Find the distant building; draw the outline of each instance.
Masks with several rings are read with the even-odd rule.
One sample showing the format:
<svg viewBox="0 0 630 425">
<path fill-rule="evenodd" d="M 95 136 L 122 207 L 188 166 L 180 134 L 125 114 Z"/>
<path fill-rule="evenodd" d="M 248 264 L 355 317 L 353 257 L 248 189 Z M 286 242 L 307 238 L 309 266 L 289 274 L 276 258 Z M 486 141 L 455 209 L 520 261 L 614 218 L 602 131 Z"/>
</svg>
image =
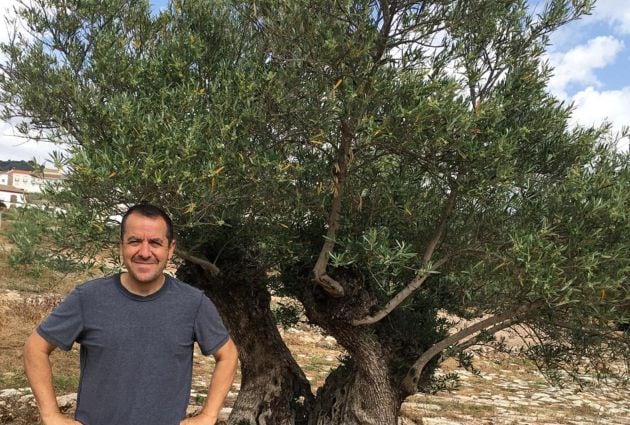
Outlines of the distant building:
<svg viewBox="0 0 630 425">
<path fill-rule="evenodd" d="M 22 189 L 27 193 L 41 193 L 46 184 L 50 183 L 54 184 L 60 181 L 63 176 L 59 171 L 52 169 L 45 169 L 40 172 L 20 170 L 13 169 L 6 172 L 7 176 L 7 185 Z M 0 184 L 2 184 L 2 180 L 0 178 Z"/>
<path fill-rule="evenodd" d="M 41 171 L 29 171 L 13 169 L 12 170 L 0 172 L 0 201 L 8 208 L 18 206 L 24 206 L 27 202 L 28 194 L 41 193 L 47 184 L 58 184 L 63 178 L 62 173 L 54 169 L 45 169 Z"/>
<path fill-rule="evenodd" d="M 12 186 L 0 184 L 0 206 L 7 208 L 24 206 L 26 202 L 25 194 L 23 189 L 16 188 Z"/>
</svg>

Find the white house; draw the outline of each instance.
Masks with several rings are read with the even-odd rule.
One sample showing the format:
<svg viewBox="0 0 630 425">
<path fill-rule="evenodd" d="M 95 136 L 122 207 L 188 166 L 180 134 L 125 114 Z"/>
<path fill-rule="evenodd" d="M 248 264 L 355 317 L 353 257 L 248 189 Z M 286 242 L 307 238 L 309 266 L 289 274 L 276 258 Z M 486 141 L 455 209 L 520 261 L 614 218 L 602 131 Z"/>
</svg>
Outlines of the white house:
<svg viewBox="0 0 630 425">
<path fill-rule="evenodd" d="M 12 169 L 12 170 L 0 172 L 0 207 L 10 208 L 20 206 L 25 206 L 27 202 L 27 197 L 29 193 L 41 193 L 46 184 L 55 184 L 60 182 L 63 177 L 60 171 L 52 169 L 45 169 L 39 172 Z"/>
<path fill-rule="evenodd" d="M 0 184 L 0 207 L 4 207 L 8 208 L 15 207 L 21 207 L 25 205 L 26 201 L 25 197 L 24 190 L 16 187 Z"/>
<path fill-rule="evenodd" d="M 48 182 L 53 184 L 62 180 L 62 175 L 58 170 L 50 169 L 45 169 L 40 173 L 29 171 L 12 169 L 6 173 L 6 182 L 3 182 L 2 176 L 0 174 L 0 184 L 3 184 L 17 188 L 22 189 L 27 193 L 41 193 L 44 187 Z"/>
</svg>

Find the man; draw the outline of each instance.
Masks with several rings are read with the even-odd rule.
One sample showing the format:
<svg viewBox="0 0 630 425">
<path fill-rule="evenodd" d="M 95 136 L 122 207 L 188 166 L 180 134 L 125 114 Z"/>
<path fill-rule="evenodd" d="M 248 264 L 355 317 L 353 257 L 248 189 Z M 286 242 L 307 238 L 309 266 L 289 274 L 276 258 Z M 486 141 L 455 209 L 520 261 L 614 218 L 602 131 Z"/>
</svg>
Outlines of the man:
<svg viewBox="0 0 630 425">
<path fill-rule="evenodd" d="M 175 245 L 171 220 L 163 210 L 148 204 L 140 204 L 130 208 L 124 215 L 121 225 L 120 253 L 127 272 L 91 281 L 77 287 L 28 338 L 25 347 L 25 370 L 45 425 L 212 425 L 216 423 L 219 411 L 233 381 L 237 366 L 237 352 L 213 304 L 202 292 L 163 273 L 168 261 L 174 253 Z M 56 347 L 69 351 L 75 341 L 81 345 L 80 354 L 81 373 L 75 421 L 61 414 L 56 402 L 49 356 Z M 193 344 L 196 340 L 204 355 L 214 354 L 216 364 L 205 405 L 198 416 L 184 420 L 191 387 Z"/>
</svg>

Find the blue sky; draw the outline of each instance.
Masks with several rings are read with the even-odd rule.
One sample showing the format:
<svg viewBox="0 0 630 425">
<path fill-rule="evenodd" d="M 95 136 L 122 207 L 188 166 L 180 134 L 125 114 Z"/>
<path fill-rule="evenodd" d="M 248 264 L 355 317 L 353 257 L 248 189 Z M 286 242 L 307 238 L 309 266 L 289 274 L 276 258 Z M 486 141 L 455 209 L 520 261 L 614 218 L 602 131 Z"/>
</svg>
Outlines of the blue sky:
<svg viewBox="0 0 630 425">
<path fill-rule="evenodd" d="M 549 90 L 558 98 L 567 102 L 573 102 L 576 108 L 572 117 L 572 124 L 591 125 L 607 120 L 613 124 L 613 128 L 618 131 L 625 125 L 630 125 L 630 0 L 599 0 L 592 14 L 562 28 L 552 36 L 552 43 L 548 51 L 548 59 L 555 69 L 554 75 L 550 81 Z M 0 121 L 0 160 L 19 159 L 29 160 L 35 158 L 41 163 L 47 159 L 50 152 L 56 148 L 48 143 L 37 143 L 16 137 L 12 124 Z M 0 9 L 0 19 L 4 16 L 16 1 L 12 0 L 3 0 Z M 167 0 L 150 0 L 155 9 L 163 7 Z M 5 41 L 7 37 L 6 27 L 0 23 L 0 40 Z M 620 145 L 621 149 L 628 150 L 628 140 L 624 139 Z"/>
<path fill-rule="evenodd" d="M 574 123 L 589 125 L 599 123 L 606 119 L 613 124 L 613 129 L 619 131 L 624 125 L 630 125 L 630 39 L 630 0 L 599 0 L 592 14 L 562 28 L 552 36 L 552 43 L 548 52 L 550 62 L 556 70 L 549 86 L 550 91 L 559 98 L 574 103 L 576 108 L 571 119 Z M 624 139 L 620 145 L 621 149 L 628 150 L 628 140 Z"/>
</svg>

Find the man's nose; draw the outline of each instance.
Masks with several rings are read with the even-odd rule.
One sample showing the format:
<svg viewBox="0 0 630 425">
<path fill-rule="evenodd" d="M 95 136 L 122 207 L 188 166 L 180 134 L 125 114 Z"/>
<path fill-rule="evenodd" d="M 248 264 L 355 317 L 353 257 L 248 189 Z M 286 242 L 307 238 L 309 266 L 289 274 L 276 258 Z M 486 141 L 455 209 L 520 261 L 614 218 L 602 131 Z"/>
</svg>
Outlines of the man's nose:
<svg viewBox="0 0 630 425">
<path fill-rule="evenodd" d="M 151 253 L 149 244 L 147 241 L 143 241 L 141 245 L 139 250 L 138 255 L 145 258 L 150 257 Z"/>
</svg>

